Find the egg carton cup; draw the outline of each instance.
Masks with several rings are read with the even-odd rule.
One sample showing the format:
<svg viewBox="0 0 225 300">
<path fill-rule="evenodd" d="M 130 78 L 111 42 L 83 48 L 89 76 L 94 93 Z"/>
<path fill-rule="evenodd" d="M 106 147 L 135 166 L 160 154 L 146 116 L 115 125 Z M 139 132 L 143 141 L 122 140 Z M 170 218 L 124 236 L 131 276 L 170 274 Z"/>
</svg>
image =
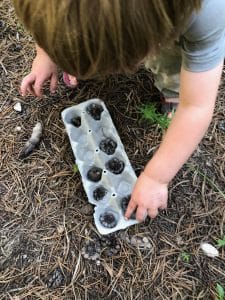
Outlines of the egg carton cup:
<svg viewBox="0 0 225 300">
<path fill-rule="evenodd" d="M 64 123 L 82 180 L 83 185 L 89 202 L 95 205 L 94 214 L 94 218 L 95 224 L 100 234 L 108 234 L 128 227 L 137 223 L 134 213 L 129 220 L 125 220 L 124 214 L 128 205 L 133 188 L 137 178 L 128 158 L 121 140 L 113 123 L 110 115 L 103 101 L 99 99 L 91 99 L 76 105 L 68 108 L 62 111 L 62 119 Z"/>
</svg>

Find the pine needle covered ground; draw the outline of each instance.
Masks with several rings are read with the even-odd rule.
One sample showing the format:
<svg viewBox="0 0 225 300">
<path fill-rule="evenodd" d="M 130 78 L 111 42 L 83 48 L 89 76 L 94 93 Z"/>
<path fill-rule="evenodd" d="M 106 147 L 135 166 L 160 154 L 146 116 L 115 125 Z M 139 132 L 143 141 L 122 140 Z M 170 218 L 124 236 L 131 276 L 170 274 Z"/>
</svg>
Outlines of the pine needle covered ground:
<svg viewBox="0 0 225 300">
<path fill-rule="evenodd" d="M 141 69 L 132 76 L 112 76 L 103 81 L 92 81 L 80 82 L 76 91 L 68 90 L 61 81 L 56 96 L 49 95 L 47 87 L 43 100 L 32 97 L 21 98 L 18 92 L 20 81 L 29 70 L 34 53 L 32 38 L 25 32 L 15 17 L 9 0 L 1 0 L 0 5 L 0 299 L 20 300 L 25 299 L 193 299 L 224 299 L 222 294 L 225 287 L 225 247 L 218 240 L 223 240 L 225 233 L 225 110 L 224 106 L 225 86 L 223 78 L 212 123 L 205 137 L 194 154 L 171 183 L 168 210 L 160 212 L 158 217 L 109 236 L 103 237 L 98 234 L 93 223 L 93 207 L 89 205 L 81 183 L 81 178 L 74 165 L 72 151 L 60 115 L 64 108 L 94 97 L 104 100 L 120 135 L 131 163 L 138 175 L 161 141 L 163 132 L 158 124 L 144 121 L 139 109 L 151 101 L 157 101 L 158 95 L 154 87 L 151 73 Z M 19 155 L 37 122 L 41 122 L 43 126 L 43 135 L 39 147 L 26 159 L 19 159 Z M 208 258 L 200 249 L 200 245 L 204 240 L 219 248 L 219 258 Z M 18 113 L 12 107 L 19 101 L 22 105 L 22 112 Z"/>
</svg>

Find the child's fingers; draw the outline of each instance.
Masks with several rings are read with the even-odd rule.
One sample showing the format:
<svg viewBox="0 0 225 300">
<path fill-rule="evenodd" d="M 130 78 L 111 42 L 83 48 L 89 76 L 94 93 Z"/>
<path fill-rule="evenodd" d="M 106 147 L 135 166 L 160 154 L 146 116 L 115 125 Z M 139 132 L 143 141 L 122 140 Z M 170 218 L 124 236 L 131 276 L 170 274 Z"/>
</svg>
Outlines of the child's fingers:
<svg viewBox="0 0 225 300">
<path fill-rule="evenodd" d="M 141 222 L 144 221 L 147 216 L 147 212 L 146 208 L 142 207 L 143 206 L 138 206 L 136 213 L 136 220 Z"/>
<path fill-rule="evenodd" d="M 50 81 L 50 89 L 51 93 L 54 93 L 56 91 L 58 83 L 58 78 L 57 74 L 53 74 Z"/>
<path fill-rule="evenodd" d="M 30 90 L 30 86 L 34 83 L 35 79 L 35 75 L 30 74 L 28 75 L 23 79 L 20 87 L 20 91 L 22 96 L 26 96 L 28 90 L 29 92 Z"/>
<path fill-rule="evenodd" d="M 162 210 L 167 208 L 167 204 L 165 204 L 167 203 L 163 204 L 159 207 L 159 209 L 163 209 Z"/>
<path fill-rule="evenodd" d="M 154 208 L 148 209 L 147 213 L 148 211 L 148 216 L 153 219 L 154 218 L 158 215 L 158 208 L 154 207 L 156 208 L 152 207 Z"/>
<path fill-rule="evenodd" d="M 42 97 L 42 90 L 43 84 L 45 80 L 43 79 L 40 79 L 36 80 L 33 86 L 33 90 L 34 90 L 36 96 L 38 97 Z"/>
<path fill-rule="evenodd" d="M 30 94 L 34 96 L 35 96 L 35 92 L 34 92 L 32 84 L 30 84 L 29 86 L 28 84 L 27 90 L 29 93 Z"/>
<path fill-rule="evenodd" d="M 131 200 L 133 199 L 131 199 L 128 206 L 126 211 L 125 214 L 125 219 L 129 219 L 132 214 L 136 209 L 137 205 L 134 201 Z"/>
</svg>

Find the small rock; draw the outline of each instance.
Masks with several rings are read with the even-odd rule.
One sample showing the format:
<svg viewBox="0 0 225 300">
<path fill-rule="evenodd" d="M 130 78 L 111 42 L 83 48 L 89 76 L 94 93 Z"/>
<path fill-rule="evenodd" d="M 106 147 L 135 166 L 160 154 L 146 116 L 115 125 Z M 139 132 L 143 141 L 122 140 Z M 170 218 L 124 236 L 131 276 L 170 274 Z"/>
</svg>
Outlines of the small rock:
<svg viewBox="0 0 225 300">
<path fill-rule="evenodd" d="M 225 132 L 225 120 L 222 120 L 224 121 L 220 121 L 218 124 L 218 127 L 220 130 Z"/>
<path fill-rule="evenodd" d="M 136 247 L 141 250 L 141 249 L 146 250 L 152 250 L 152 246 L 150 242 L 147 237 L 136 236 L 132 236 L 130 240 L 130 244 Z"/>
<path fill-rule="evenodd" d="M 212 161 L 210 160 L 206 160 L 206 164 L 208 167 L 212 167 Z"/>
<path fill-rule="evenodd" d="M 176 240 L 178 244 L 179 245 L 183 245 L 184 243 L 184 242 L 181 236 L 178 235 L 176 239 Z"/>
<path fill-rule="evenodd" d="M 206 256 L 207 255 L 209 257 L 213 257 L 211 258 L 219 256 L 219 252 L 218 251 L 215 247 L 208 243 L 204 242 L 200 245 L 200 247 Z"/>
<path fill-rule="evenodd" d="M 148 241 L 147 237 L 143 237 L 143 241 L 144 243 L 148 243 L 150 241 Z"/>
<path fill-rule="evenodd" d="M 58 234 L 62 234 L 64 231 L 64 227 L 61 225 L 60 224 L 57 228 L 57 230 Z"/>
<path fill-rule="evenodd" d="M 20 132 L 22 130 L 21 126 L 16 126 L 15 128 L 15 132 Z"/>
<path fill-rule="evenodd" d="M 22 112 L 22 106 L 20 102 L 17 102 L 13 107 L 15 111 L 20 112 Z"/>
</svg>

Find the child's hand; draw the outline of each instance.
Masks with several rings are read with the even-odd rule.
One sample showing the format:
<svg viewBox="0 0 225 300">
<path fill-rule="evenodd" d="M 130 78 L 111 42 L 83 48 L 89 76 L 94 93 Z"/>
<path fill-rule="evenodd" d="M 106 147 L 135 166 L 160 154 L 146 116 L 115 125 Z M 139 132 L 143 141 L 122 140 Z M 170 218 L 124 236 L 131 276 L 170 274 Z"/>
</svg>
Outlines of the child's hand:
<svg viewBox="0 0 225 300">
<path fill-rule="evenodd" d="M 143 172 L 138 178 L 136 183 L 126 212 L 125 217 L 129 219 L 130 215 L 136 210 L 136 219 L 139 221 L 144 221 L 148 214 L 152 218 L 156 217 L 158 213 L 158 209 L 165 209 L 167 206 L 168 191 L 167 184 L 161 183 L 155 180 L 148 176 Z"/>
<path fill-rule="evenodd" d="M 39 54 L 37 52 L 37 55 L 34 60 L 32 66 L 31 72 L 23 79 L 21 84 L 20 91 L 22 96 L 26 96 L 28 92 L 29 93 L 34 94 L 32 95 L 40 97 L 42 96 L 42 92 L 43 84 L 48 80 L 50 80 L 50 89 L 51 93 L 54 93 L 57 87 L 58 81 L 58 75 L 57 68 L 53 61 L 49 58 L 47 54 L 43 53 Z"/>
</svg>

